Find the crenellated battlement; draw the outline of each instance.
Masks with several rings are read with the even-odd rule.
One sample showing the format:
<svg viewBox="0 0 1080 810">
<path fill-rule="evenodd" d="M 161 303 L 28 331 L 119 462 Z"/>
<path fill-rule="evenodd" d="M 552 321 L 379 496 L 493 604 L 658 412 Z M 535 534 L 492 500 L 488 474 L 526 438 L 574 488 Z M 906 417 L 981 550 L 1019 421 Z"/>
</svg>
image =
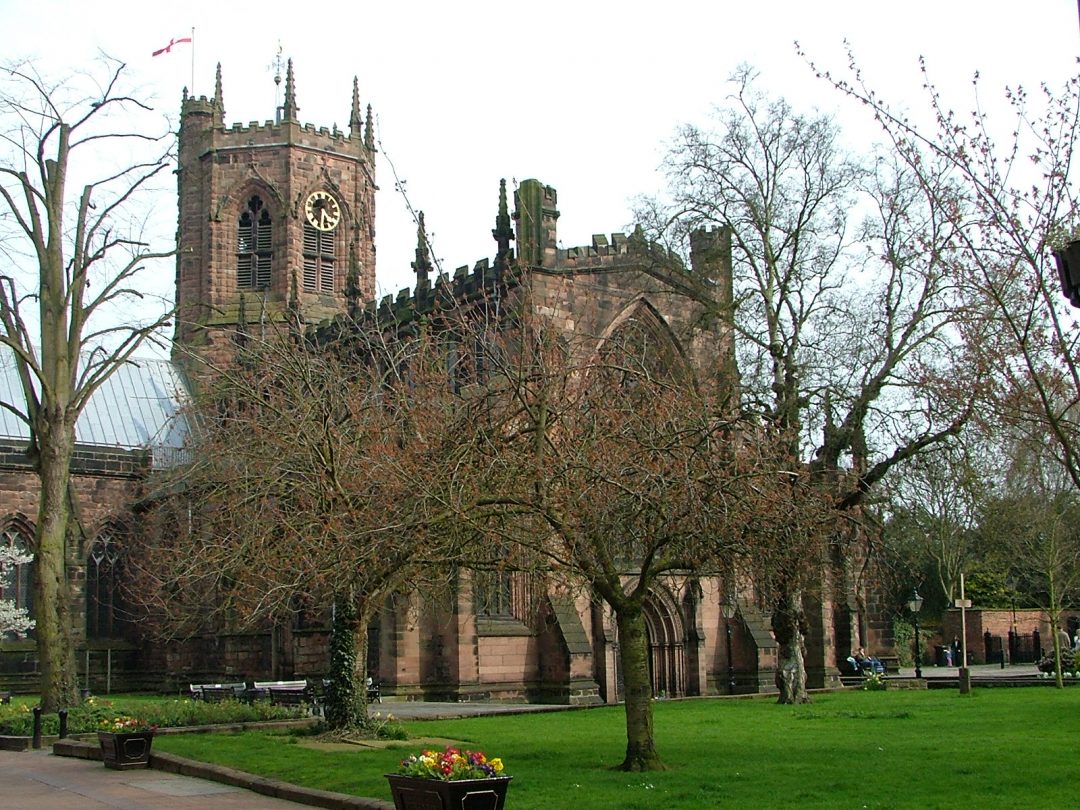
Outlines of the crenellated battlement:
<svg viewBox="0 0 1080 810">
<path fill-rule="evenodd" d="M 620 232 L 611 233 L 610 238 L 604 234 L 593 234 L 591 245 L 557 249 L 557 272 L 576 272 L 616 267 L 625 264 L 639 264 L 646 260 L 652 263 L 660 262 L 671 269 L 686 270 L 681 257 L 657 244 L 648 242 L 641 231 L 637 230 L 629 236 Z"/>
<path fill-rule="evenodd" d="M 361 302 L 363 316 L 400 328 L 439 311 L 458 311 L 485 297 L 504 295 L 518 286 L 529 270 L 554 278 L 584 274 L 652 268 L 653 274 L 661 267 L 664 273 L 711 276 L 714 270 L 705 263 L 689 272 L 682 257 L 659 244 L 648 241 L 639 226 L 633 233 L 594 234 L 589 245 L 561 248 L 555 251 L 553 264 L 527 267 L 519 265 L 513 250 L 508 250 L 502 259 L 481 259 L 473 264 L 460 266 L 452 274 L 440 273 L 430 283 L 427 273 L 431 266 L 421 213 L 417 257 L 412 269 L 420 270 L 415 288 L 402 288 L 394 295 L 387 294 L 376 300 Z M 719 229 L 702 233 L 694 242 L 699 248 L 705 244 L 720 248 L 726 243 L 726 233 Z M 338 318 L 320 323 L 318 331 L 326 336 L 347 329 L 347 319 Z M 505 193 L 501 197 L 501 216 L 505 215 Z M 555 190 L 544 186 L 550 198 L 554 199 Z M 493 231 L 497 239 L 500 230 Z"/>
<path fill-rule="evenodd" d="M 301 122 L 296 101 L 295 80 L 290 59 L 286 78 L 285 99 L 273 120 L 226 123 L 220 63 L 216 72 L 214 96 L 189 96 L 185 87 L 181 107 L 181 136 L 197 137 L 203 147 L 218 148 L 255 147 L 284 144 L 361 156 L 374 152 L 372 110 L 368 105 L 366 120 L 362 113 L 359 100 L 358 81 L 354 78 L 350 112 L 347 130 Z"/>
<path fill-rule="evenodd" d="M 213 141 L 219 148 L 245 146 L 249 147 L 267 144 L 288 143 L 312 148 L 343 152 L 362 152 L 366 146 L 363 134 L 349 134 L 337 128 L 319 127 L 309 123 L 301 125 L 291 122 L 267 121 L 234 122 L 230 125 L 216 125 L 206 128 L 212 133 Z M 213 115 L 215 111 L 213 103 L 204 103 L 203 99 L 188 102 L 184 109 L 185 116 L 198 116 Z"/>
<path fill-rule="evenodd" d="M 498 287 L 504 290 L 517 284 L 512 273 L 501 272 L 486 258 L 476 262 L 471 270 L 468 265 L 457 267 L 452 276 L 445 273 L 437 274 L 433 285 L 399 289 L 397 296 L 385 295 L 377 301 L 369 302 L 366 309 L 369 314 L 377 316 L 380 322 L 392 322 L 399 325 L 408 323 L 417 317 L 429 314 L 440 308 L 451 308 L 467 304 L 489 294 Z"/>
</svg>

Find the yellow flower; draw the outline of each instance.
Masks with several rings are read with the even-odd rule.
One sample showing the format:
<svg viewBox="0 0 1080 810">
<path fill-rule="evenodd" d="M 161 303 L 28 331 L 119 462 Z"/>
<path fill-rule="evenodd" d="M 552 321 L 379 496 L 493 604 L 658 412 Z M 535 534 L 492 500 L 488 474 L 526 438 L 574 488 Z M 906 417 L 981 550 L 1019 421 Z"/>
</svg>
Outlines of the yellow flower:
<svg viewBox="0 0 1080 810">
<path fill-rule="evenodd" d="M 501 773 L 503 770 L 503 764 L 500 758 L 494 758 L 490 760 L 486 763 L 493 768 L 496 773 Z"/>
</svg>

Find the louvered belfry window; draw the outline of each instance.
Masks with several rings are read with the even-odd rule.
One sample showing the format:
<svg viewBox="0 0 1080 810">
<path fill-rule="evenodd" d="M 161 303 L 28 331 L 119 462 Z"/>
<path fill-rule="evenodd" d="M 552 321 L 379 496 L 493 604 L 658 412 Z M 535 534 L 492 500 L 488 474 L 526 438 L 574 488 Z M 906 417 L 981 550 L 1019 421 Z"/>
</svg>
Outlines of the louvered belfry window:
<svg viewBox="0 0 1080 810">
<path fill-rule="evenodd" d="M 333 293 L 335 272 L 335 239 L 336 231 L 321 231 L 308 224 L 304 223 L 304 262 L 303 285 L 305 292 Z"/>
<path fill-rule="evenodd" d="M 237 287 L 241 289 L 260 290 L 269 288 L 272 256 L 272 221 L 269 213 L 258 196 L 253 196 L 239 218 L 237 242 Z"/>
</svg>

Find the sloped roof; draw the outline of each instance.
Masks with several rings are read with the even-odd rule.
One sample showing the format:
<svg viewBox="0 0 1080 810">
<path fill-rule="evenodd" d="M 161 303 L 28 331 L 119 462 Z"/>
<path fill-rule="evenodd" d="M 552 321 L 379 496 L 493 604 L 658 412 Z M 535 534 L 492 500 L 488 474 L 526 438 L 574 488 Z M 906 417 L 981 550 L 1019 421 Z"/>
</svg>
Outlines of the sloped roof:
<svg viewBox="0 0 1080 810">
<path fill-rule="evenodd" d="M 177 368 L 169 360 L 147 358 L 131 359 L 120 367 L 92 396 L 81 414 L 76 426 L 76 440 L 81 444 L 106 448 L 147 449 L 153 453 L 153 467 L 169 466 L 183 448 L 188 428 L 182 409 L 187 396 L 186 386 Z M 25 411 L 22 391 L 11 351 L 0 350 L 0 402 L 13 405 L 17 411 Z M 6 408 L 0 408 L 0 440 L 25 440 L 29 438 L 28 426 Z"/>
</svg>

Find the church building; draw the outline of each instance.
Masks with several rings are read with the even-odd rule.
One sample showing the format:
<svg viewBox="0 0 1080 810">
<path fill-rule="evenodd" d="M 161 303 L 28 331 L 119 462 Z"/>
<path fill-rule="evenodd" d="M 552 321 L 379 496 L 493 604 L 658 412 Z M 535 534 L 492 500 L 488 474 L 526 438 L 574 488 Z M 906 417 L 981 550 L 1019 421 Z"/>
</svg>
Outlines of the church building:
<svg viewBox="0 0 1080 810">
<path fill-rule="evenodd" d="M 414 288 L 376 301 L 376 165 L 371 107 L 362 108 L 354 79 L 347 132 L 311 126 L 300 119 L 294 70 L 288 63 L 282 107 L 265 123 L 227 124 L 220 65 L 212 98 L 184 96 L 178 136 L 176 322 L 173 360 L 136 364 L 94 399 L 126 428 L 92 430 L 89 412 L 80 423 L 80 457 L 74 480 L 82 513 L 67 556 L 77 599 L 80 673 L 93 691 L 146 688 L 178 692 L 190 682 L 319 678 L 328 670 L 328 627 L 316 622 L 160 644 L 143 643 L 128 622 L 113 579 L 123 576 L 122 533 L 140 530 L 132 505 L 140 478 L 183 451 L 182 379 L 195 386 L 216 365 L 229 364 L 238 333 L 289 320 L 314 333 L 330 333 L 366 307 L 405 325 L 425 317 L 441 301 L 475 302 L 490 294 L 523 297 L 538 317 L 594 346 L 625 328 L 644 330 L 669 352 L 696 368 L 720 368 L 732 386 L 738 385 L 733 330 L 728 320 L 703 317 L 703 293 L 723 312 L 732 310 L 731 235 L 719 229 L 692 235 L 690 268 L 671 255 L 659 259 L 640 234 L 595 235 L 587 246 L 559 247 L 557 190 L 537 180 L 524 180 L 509 196 L 504 182 L 498 189 L 493 256 L 441 275 L 431 261 L 420 215 Z M 391 599 L 368 628 L 368 670 L 387 697 L 448 700 L 519 699 L 558 703 L 614 703 L 622 698 L 613 617 L 592 599 L 536 590 L 526 577 L 508 577 L 497 598 L 483 597 L 466 571 L 452 601 L 427 602 L 419 593 Z M 676 696 L 773 691 L 777 649 L 768 620 L 748 594 L 727 593 L 719 580 L 672 578 L 656 585 L 645 605 L 654 695 Z M 824 573 L 820 599 L 808 606 L 807 666 L 810 686 L 826 685 L 849 650 L 886 637 L 880 615 L 868 613 L 852 586 Z M 19 457 L 20 434 L 0 416 L 0 542 L 18 546 L 32 529 L 35 480 Z M 0 640 L 0 688 L 30 689 L 37 670 L 32 640 Z M 0 594 L 26 603 L 26 566 L 0 584 Z M 133 402 L 154 402 L 150 413 L 139 412 Z"/>
</svg>

